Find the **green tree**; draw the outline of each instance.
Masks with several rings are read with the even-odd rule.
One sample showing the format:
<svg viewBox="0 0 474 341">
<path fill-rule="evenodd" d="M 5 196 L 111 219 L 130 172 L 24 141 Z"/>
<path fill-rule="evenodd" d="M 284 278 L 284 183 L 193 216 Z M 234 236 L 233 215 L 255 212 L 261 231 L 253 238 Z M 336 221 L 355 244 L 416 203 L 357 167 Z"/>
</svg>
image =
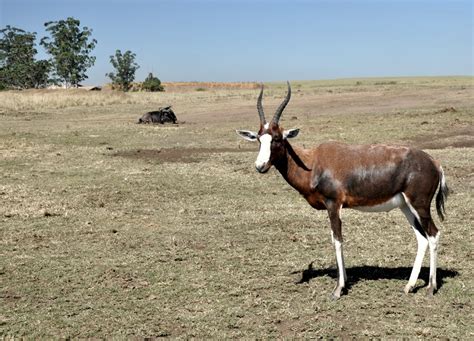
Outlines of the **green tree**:
<svg viewBox="0 0 474 341">
<path fill-rule="evenodd" d="M 152 73 L 149 73 L 146 79 L 145 80 L 142 84 L 142 89 L 146 91 L 153 92 L 160 91 L 164 91 L 164 87 L 161 84 L 161 80 L 156 77 L 154 77 Z"/>
<path fill-rule="evenodd" d="M 51 64 L 49 61 L 45 60 L 37 60 L 39 61 L 35 61 L 33 70 L 32 71 L 32 84 L 34 88 L 43 88 L 47 87 L 48 84 L 52 82 L 49 76 L 51 69 Z"/>
<path fill-rule="evenodd" d="M 48 62 L 44 60 L 36 61 L 35 58 L 37 51 L 35 47 L 36 33 L 27 32 L 21 29 L 7 25 L 4 29 L 0 30 L 0 34 L 4 35 L 0 38 L 0 85 L 4 88 L 13 88 L 20 89 L 43 86 L 48 82 L 48 77 L 50 69 Z"/>
<path fill-rule="evenodd" d="M 128 91 L 131 87 L 131 85 L 135 77 L 135 73 L 139 66 L 135 61 L 135 54 L 128 50 L 122 54 L 121 50 L 116 50 L 115 57 L 114 55 L 110 56 L 110 62 L 115 69 L 115 72 L 108 73 L 105 75 L 112 80 L 113 85 L 117 86 L 124 91 Z"/>
<path fill-rule="evenodd" d="M 62 83 L 67 87 L 77 87 L 81 81 L 87 79 L 86 71 L 95 63 L 96 57 L 89 55 L 95 47 L 97 42 L 95 39 L 91 39 L 92 30 L 87 27 L 80 28 L 80 21 L 72 17 L 68 17 L 66 20 L 54 21 L 48 22 L 44 24 L 51 37 L 45 37 L 41 39 L 40 43 L 52 57 L 51 62 L 56 80 Z"/>
</svg>

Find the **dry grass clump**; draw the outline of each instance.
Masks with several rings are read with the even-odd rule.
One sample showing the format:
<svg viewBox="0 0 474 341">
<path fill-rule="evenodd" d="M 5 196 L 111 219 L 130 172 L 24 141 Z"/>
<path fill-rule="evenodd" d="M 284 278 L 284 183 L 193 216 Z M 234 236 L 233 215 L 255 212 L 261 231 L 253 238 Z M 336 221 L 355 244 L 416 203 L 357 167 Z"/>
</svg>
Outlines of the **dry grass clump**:
<svg viewBox="0 0 474 341">
<path fill-rule="evenodd" d="M 222 89 L 207 91 L 197 96 L 189 92 L 133 92 L 125 93 L 118 91 L 89 91 L 73 89 L 57 89 L 53 90 L 38 90 L 16 91 L 8 91 L 0 92 L 0 112 L 23 111 L 33 111 L 51 109 L 61 109 L 71 107 L 103 107 L 115 105 L 120 105 L 133 104 L 138 105 L 157 104 L 155 105 L 169 104 L 177 102 L 215 101 L 224 97 L 229 98 L 243 95 L 242 90 L 237 90 L 229 91 Z"/>
<path fill-rule="evenodd" d="M 130 96 L 124 93 L 111 91 L 103 92 L 94 91 L 90 92 L 78 89 L 55 89 L 53 90 L 45 89 L 43 90 L 10 91 L 0 92 L 0 110 L 7 111 L 22 111 L 48 109 L 54 108 L 59 109 L 67 107 L 82 106 L 106 106 L 116 104 L 130 103 Z"/>
</svg>

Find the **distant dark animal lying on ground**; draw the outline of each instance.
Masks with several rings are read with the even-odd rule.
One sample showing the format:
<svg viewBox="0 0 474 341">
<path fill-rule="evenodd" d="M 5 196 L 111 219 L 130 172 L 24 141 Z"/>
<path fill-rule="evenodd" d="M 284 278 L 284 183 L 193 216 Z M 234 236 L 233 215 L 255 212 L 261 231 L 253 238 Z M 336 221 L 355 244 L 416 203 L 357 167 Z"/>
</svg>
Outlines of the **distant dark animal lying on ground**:
<svg viewBox="0 0 474 341">
<path fill-rule="evenodd" d="M 171 108 L 171 106 L 167 106 L 169 107 L 160 108 L 156 111 L 151 111 L 146 113 L 140 118 L 139 119 L 137 123 L 139 124 L 160 123 L 160 124 L 169 123 L 177 124 L 177 118 L 175 114 Z"/>
</svg>

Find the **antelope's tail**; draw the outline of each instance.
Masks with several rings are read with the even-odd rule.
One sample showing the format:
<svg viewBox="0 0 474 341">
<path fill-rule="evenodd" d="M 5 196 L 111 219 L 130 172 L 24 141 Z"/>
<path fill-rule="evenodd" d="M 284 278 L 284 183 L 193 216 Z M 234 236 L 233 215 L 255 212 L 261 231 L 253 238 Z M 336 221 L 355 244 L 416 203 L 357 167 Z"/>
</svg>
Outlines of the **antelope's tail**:
<svg viewBox="0 0 474 341">
<path fill-rule="evenodd" d="M 436 209 L 439 217 L 441 221 L 443 221 L 445 217 L 446 212 L 445 209 L 445 203 L 449 194 L 450 191 L 446 183 L 445 176 L 442 168 L 440 165 L 439 169 L 440 175 L 439 187 L 438 192 L 436 196 Z"/>
</svg>

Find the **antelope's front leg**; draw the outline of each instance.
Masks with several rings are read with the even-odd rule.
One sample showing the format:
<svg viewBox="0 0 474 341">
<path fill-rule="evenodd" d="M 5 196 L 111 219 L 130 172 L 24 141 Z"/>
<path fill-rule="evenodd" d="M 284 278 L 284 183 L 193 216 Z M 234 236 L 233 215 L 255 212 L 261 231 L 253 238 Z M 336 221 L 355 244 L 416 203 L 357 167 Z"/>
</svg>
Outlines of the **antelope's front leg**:
<svg viewBox="0 0 474 341">
<path fill-rule="evenodd" d="M 344 262 L 343 251 L 342 242 L 343 244 L 342 231 L 342 225 L 341 221 L 340 216 L 341 205 L 331 204 L 333 205 L 328 205 L 328 212 L 331 225 L 332 235 L 332 241 L 335 248 L 336 254 L 336 258 L 338 273 L 338 278 L 336 286 L 332 294 L 332 298 L 336 299 L 340 298 L 342 291 L 345 287 L 345 283 L 347 278 Z"/>
</svg>

